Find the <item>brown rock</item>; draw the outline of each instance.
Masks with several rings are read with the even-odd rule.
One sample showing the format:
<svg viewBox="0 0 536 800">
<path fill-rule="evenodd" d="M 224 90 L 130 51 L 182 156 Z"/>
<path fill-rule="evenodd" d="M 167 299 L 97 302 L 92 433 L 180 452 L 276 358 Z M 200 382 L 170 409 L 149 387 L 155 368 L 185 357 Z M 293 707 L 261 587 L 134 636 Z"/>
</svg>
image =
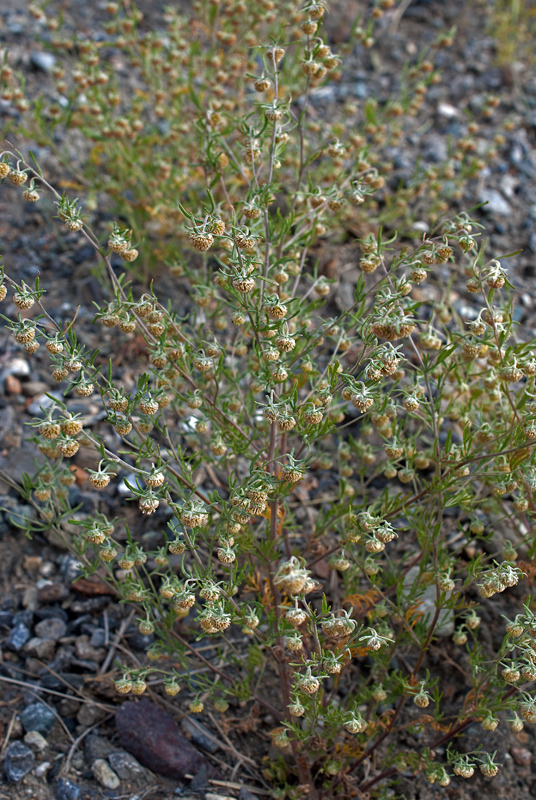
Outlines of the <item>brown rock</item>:
<svg viewBox="0 0 536 800">
<path fill-rule="evenodd" d="M 34 397 L 45 394 L 51 390 L 51 387 L 47 384 L 41 381 L 29 381 L 22 385 L 22 392 L 25 396 L 33 398 Z"/>
<path fill-rule="evenodd" d="M 529 766 L 531 762 L 532 756 L 532 752 L 526 748 L 515 746 L 513 746 L 510 751 L 511 754 L 516 764 L 520 766 Z"/>
<path fill-rule="evenodd" d="M 83 468 L 84 469 L 88 469 L 97 470 L 101 459 L 101 455 L 93 446 L 81 443 L 78 451 L 73 459 L 74 464 Z"/>
<path fill-rule="evenodd" d="M 119 734 L 121 746 L 130 753 L 144 766 L 156 773 L 177 780 L 184 780 L 186 775 L 195 776 L 204 766 L 209 777 L 216 777 L 216 771 L 204 756 L 180 733 L 179 728 L 172 716 L 148 700 L 144 699 L 138 702 L 126 702 L 116 711 L 115 721 Z"/>
<path fill-rule="evenodd" d="M 68 597 L 69 593 L 67 587 L 63 584 L 50 582 L 41 587 L 38 591 L 38 598 L 41 603 L 53 603 L 64 600 Z"/>
<path fill-rule="evenodd" d="M 5 392 L 10 395 L 21 394 L 22 390 L 22 386 L 19 379 L 12 375 L 7 375 L 5 379 Z"/>
<path fill-rule="evenodd" d="M 116 594 L 114 588 L 103 582 L 99 577 L 95 575 L 90 578 L 80 578 L 72 583 L 72 588 L 76 590 L 77 592 L 86 596 L 110 595 Z"/>
<path fill-rule="evenodd" d="M 328 564 L 325 559 L 321 559 L 315 564 L 313 568 L 314 572 L 319 578 L 326 579 L 330 576 L 330 569 Z"/>
<path fill-rule="evenodd" d="M 24 558 L 23 565 L 24 569 L 30 571 L 34 571 L 38 570 L 42 562 L 41 556 L 29 555 Z"/>
<path fill-rule="evenodd" d="M 100 663 L 103 661 L 106 655 L 106 650 L 103 648 L 94 648 L 89 641 L 89 636 L 85 635 L 77 637 L 75 644 L 75 648 L 78 658 L 85 660 L 91 660 Z"/>
</svg>

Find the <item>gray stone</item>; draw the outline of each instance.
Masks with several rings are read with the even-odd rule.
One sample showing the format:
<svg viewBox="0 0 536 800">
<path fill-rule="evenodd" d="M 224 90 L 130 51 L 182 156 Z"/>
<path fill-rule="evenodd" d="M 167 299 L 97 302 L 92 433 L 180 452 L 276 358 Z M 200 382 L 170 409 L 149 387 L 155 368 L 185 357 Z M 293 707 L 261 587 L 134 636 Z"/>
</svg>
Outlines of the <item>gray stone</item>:
<svg viewBox="0 0 536 800">
<path fill-rule="evenodd" d="M 61 558 L 60 570 L 63 577 L 69 584 L 82 576 L 82 563 L 75 557 L 69 554 Z M 77 533 L 81 530 L 77 525 L 76 531 Z M 73 517 L 84 516 L 75 514 Z"/>
<path fill-rule="evenodd" d="M 45 464 L 46 460 L 45 456 L 39 452 L 34 444 L 23 437 L 19 447 L 11 446 L 6 455 L 0 455 L 0 469 L 8 474 L 12 479 L 20 482 L 22 474 L 25 473 L 32 475 L 36 472 L 36 468 Z M 8 509 L 12 509 L 18 504 L 13 498 L 9 498 L 8 503 L 3 503 Z M 13 426 L 12 432 L 17 429 Z M 20 411 L 18 415 L 20 418 Z"/>
<path fill-rule="evenodd" d="M 28 628 L 24 623 L 20 622 L 14 626 L 5 642 L 5 646 L 6 648 L 17 652 L 21 650 L 26 643 L 30 638 L 30 632 Z"/>
<path fill-rule="evenodd" d="M 102 719 L 106 716 L 106 711 L 90 703 L 83 703 L 79 709 L 76 715 L 77 722 L 86 728 L 90 727 Z"/>
<path fill-rule="evenodd" d="M 81 789 L 75 784 L 63 777 L 60 777 L 56 786 L 56 800 L 79 800 L 81 793 Z"/>
<path fill-rule="evenodd" d="M 183 732 L 191 738 L 194 743 L 206 751 L 214 754 L 219 748 L 219 746 L 210 733 L 203 725 L 196 720 L 195 720 L 185 716 L 181 722 L 181 728 Z"/>
<path fill-rule="evenodd" d="M 118 748 L 114 747 L 108 740 L 96 734 L 89 734 L 84 741 L 84 753 L 86 761 L 91 765 L 98 760 L 103 760 L 109 757 L 111 752 L 115 752 Z"/>
<path fill-rule="evenodd" d="M 63 394 L 57 390 L 51 391 L 46 394 L 45 393 L 38 396 L 30 403 L 26 411 L 33 416 L 40 417 L 44 417 L 47 409 L 50 408 L 53 402 L 47 395 L 48 394 L 57 399 L 63 401 Z"/>
<path fill-rule="evenodd" d="M 257 800 L 257 796 L 250 792 L 246 787 L 242 786 L 240 789 L 239 793 L 238 800 Z"/>
<path fill-rule="evenodd" d="M 18 357 L 11 360 L 10 362 L 4 370 L 2 380 L 8 375 L 11 375 L 18 378 L 25 378 L 29 377 L 31 372 L 29 362 L 22 358 Z"/>
<path fill-rule="evenodd" d="M 445 138 L 436 134 L 430 134 L 422 146 L 423 155 L 425 159 L 437 163 L 439 163 L 447 160 L 448 156 L 448 147 Z"/>
<path fill-rule="evenodd" d="M 30 55 L 30 60 L 33 66 L 46 73 L 50 73 L 52 70 L 56 62 L 55 56 L 49 53 L 41 51 L 32 51 Z"/>
<path fill-rule="evenodd" d="M 26 520 L 35 518 L 36 514 L 35 510 L 31 506 L 20 504 L 16 504 L 9 510 L 5 512 L 5 520 L 15 527 L 24 527 Z"/>
<path fill-rule="evenodd" d="M 92 633 L 90 639 L 90 645 L 93 647 L 103 647 L 106 643 L 106 631 L 102 628 L 96 628 Z"/>
<path fill-rule="evenodd" d="M 124 751 L 120 751 L 109 754 L 108 760 L 112 768 L 121 780 L 131 781 L 142 777 L 146 774 L 145 770 L 131 754 Z"/>
<path fill-rule="evenodd" d="M 29 381 L 22 384 L 22 391 L 23 395 L 33 398 L 37 396 L 42 395 L 49 390 L 49 386 L 45 382 L 41 381 Z"/>
<path fill-rule="evenodd" d="M 28 705 L 21 713 L 20 718 L 25 731 L 36 731 L 46 736 L 52 729 L 56 721 L 54 713 L 46 706 L 39 702 Z"/>
<path fill-rule="evenodd" d="M 92 766 L 93 776 L 103 788 L 112 790 L 118 788 L 120 784 L 120 780 L 116 773 L 111 768 L 104 759 L 97 759 Z"/>
<path fill-rule="evenodd" d="M 8 783 L 15 783 L 21 780 L 35 765 L 35 757 L 31 750 L 26 745 L 19 741 L 15 741 L 8 748 L 5 755 L 5 761 L 4 765 L 5 775 Z"/>
<path fill-rule="evenodd" d="M 357 81 L 354 85 L 354 95 L 360 99 L 366 99 L 369 93 L 368 88 L 366 83 L 362 81 Z"/>
<path fill-rule="evenodd" d="M 488 204 L 483 206 L 483 210 L 487 213 L 503 216 L 507 216 L 511 214 L 511 207 L 498 190 L 490 188 L 484 188 L 480 193 L 480 202 Z"/>
<path fill-rule="evenodd" d="M 67 627 L 63 620 L 55 617 L 44 619 L 35 625 L 35 633 L 41 638 L 56 641 L 66 635 Z"/>
</svg>

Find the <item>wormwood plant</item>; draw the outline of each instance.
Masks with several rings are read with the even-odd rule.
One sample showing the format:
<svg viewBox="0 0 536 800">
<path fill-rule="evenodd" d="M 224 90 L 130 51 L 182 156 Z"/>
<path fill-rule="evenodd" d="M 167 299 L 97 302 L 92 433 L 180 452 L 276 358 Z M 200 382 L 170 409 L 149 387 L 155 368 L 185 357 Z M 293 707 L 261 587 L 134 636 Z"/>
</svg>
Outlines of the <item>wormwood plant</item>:
<svg viewBox="0 0 536 800">
<path fill-rule="evenodd" d="M 282 90 L 287 54 L 309 79 L 334 58 L 318 34 L 325 7 L 310 4 L 299 41 L 275 40 L 257 49 L 258 69 L 248 80 L 267 83 L 273 92 L 264 103 L 248 92 L 240 119 L 200 107 L 196 132 L 201 160 L 198 185 L 176 188 L 177 216 L 195 256 L 182 261 L 195 300 L 186 318 L 179 318 L 170 299 L 136 291 L 110 264 L 114 252 L 128 264 L 138 257 L 138 239 L 119 221 L 102 244 L 77 201 L 57 192 L 36 164 L 11 147 L 1 155 L 0 176 L 34 202 L 45 192 L 55 201 L 58 221 L 90 242 L 107 270 L 110 301 L 96 310 L 94 323 L 113 330 L 120 346 L 135 332 L 147 348 L 134 390 L 121 386 L 113 357 L 108 364 L 79 341 L 77 319 L 62 327 L 47 309 L 45 289 L 2 274 L 1 297 L 9 295 L 15 310 L 3 319 L 24 351 L 39 358 L 44 344 L 52 376 L 64 393 L 101 401 L 110 428 L 104 436 L 93 432 L 55 396 L 32 424 L 35 444 L 48 462 L 18 488 L 39 516 L 24 524 L 28 532 L 51 529 L 64 537 L 89 574 L 96 572 L 114 587 L 119 599 L 138 608 L 140 632 L 156 634 L 142 668 L 126 658 L 117 664 L 117 692 L 141 695 L 152 681 L 173 698 L 184 686 L 193 713 L 212 707 L 225 716 L 238 703 L 262 706 L 276 721 L 270 740 L 282 756 L 259 765 L 277 797 L 344 798 L 367 792 L 382 798 L 402 772 L 447 786 L 453 776 L 470 779 L 477 767 L 490 778 L 500 769 L 493 747 L 468 751 L 460 735 L 476 721 L 488 732 L 508 724 L 515 732 L 536 718 L 530 683 L 536 679 L 536 615 L 515 587 L 526 574 L 533 575 L 536 408 L 534 343 L 520 341 L 512 316 L 514 295 L 504 262 L 485 256 L 478 223 L 463 212 L 441 220 L 419 245 L 401 247 L 379 229 L 360 240 L 359 277 L 352 307 L 332 318 L 327 311 L 333 281 L 319 275 L 310 251 L 343 203 L 363 208 L 383 185 L 381 172 L 335 140 L 319 153 L 307 140 L 307 103 L 297 110 Z M 98 470 L 86 470 L 97 491 L 132 473 L 128 486 L 142 516 L 166 508 L 169 521 L 156 550 L 144 549 L 133 532 L 101 514 L 72 516 L 67 489 L 76 479 L 68 463 L 82 444 L 93 446 L 101 458 Z M 450 304 L 450 284 L 462 281 L 475 300 L 475 315 L 463 320 Z M 221 658 L 206 658 L 194 639 L 210 639 Z M 486 634 L 482 619 L 505 633 L 499 647 Z M 450 670 L 457 670 L 458 693 L 445 693 Z M 508 618 L 502 618 L 501 593 L 509 593 Z M 434 307 L 426 300 L 435 292 L 441 299 Z M 287 146 L 299 153 L 286 164 Z"/>
</svg>

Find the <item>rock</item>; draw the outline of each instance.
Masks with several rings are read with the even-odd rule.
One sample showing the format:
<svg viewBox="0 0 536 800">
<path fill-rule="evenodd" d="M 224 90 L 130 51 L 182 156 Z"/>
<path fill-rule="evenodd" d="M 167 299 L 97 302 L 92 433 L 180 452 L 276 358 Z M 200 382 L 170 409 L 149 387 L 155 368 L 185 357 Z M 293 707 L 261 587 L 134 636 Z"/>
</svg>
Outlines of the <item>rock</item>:
<svg viewBox="0 0 536 800">
<path fill-rule="evenodd" d="M 91 634 L 90 642 L 89 642 L 92 647 L 103 647 L 106 643 L 106 631 L 102 628 L 96 628 Z"/>
<path fill-rule="evenodd" d="M 81 577 L 83 565 L 78 559 L 70 554 L 68 554 L 61 559 L 60 570 L 63 577 L 69 583 Z M 75 530 L 77 533 L 81 530 L 77 526 Z M 73 517 L 78 516 L 74 514 Z"/>
<path fill-rule="evenodd" d="M 257 796 L 255 795 L 243 786 L 240 789 L 239 793 L 238 800 L 257 800 Z"/>
<path fill-rule="evenodd" d="M 234 799 L 227 795 L 224 795 L 216 794 L 209 792 L 205 794 L 205 800 L 232 800 Z"/>
<path fill-rule="evenodd" d="M 91 646 L 89 640 L 89 636 L 83 635 L 78 637 L 75 643 L 75 648 L 78 658 L 86 660 L 92 660 L 98 663 L 102 662 L 106 655 L 106 650 L 102 648 L 97 649 Z"/>
<path fill-rule="evenodd" d="M 95 450 L 95 447 L 81 443 L 80 447 L 73 460 L 73 463 L 86 469 L 97 470 L 101 457 L 100 453 Z"/>
<path fill-rule="evenodd" d="M 24 525 L 27 518 L 33 519 L 36 515 L 35 510 L 30 506 L 17 503 L 11 508 L 5 512 L 6 521 L 15 527 L 20 527 Z M 12 472 L 9 473 L 14 477 Z"/>
<path fill-rule="evenodd" d="M 441 163 L 447 160 L 448 156 L 448 151 L 447 142 L 445 138 L 437 134 L 430 134 L 423 144 L 422 148 L 424 159 L 437 163 Z"/>
<path fill-rule="evenodd" d="M 48 742 L 42 735 L 42 734 L 35 730 L 31 730 L 26 733 L 24 737 L 24 743 L 30 747 L 34 747 L 37 751 L 41 752 L 45 750 L 48 746 Z"/>
<path fill-rule="evenodd" d="M 44 393 L 48 392 L 50 387 L 45 383 L 41 381 L 28 381 L 22 385 L 22 392 L 25 396 L 30 397 L 35 397 L 39 395 L 43 395 Z"/>
<path fill-rule="evenodd" d="M 56 717 L 50 709 L 40 702 L 29 704 L 21 713 L 20 718 L 25 731 L 36 731 L 46 736 L 52 729 L 56 721 Z"/>
<path fill-rule="evenodd" d="M 32 637 L 25 646 L 26 651 L 37 658 L 48 662 L 53 658 L 56 646 L 54 641 L 50 639 L 42 639 L 38 637 Z"/>
<path fill-rule="evenodd" d="M 209 731 L 205 729 L 198 721 L 185 716 L 181 722 L 181 729 L 197 745 L 206 751 L 212 753 L 216 752 L 220 747 L 211 735 Z"/>
<path fill-rule="evenodd" d="M 42 576 L 46 578 L 50 578 L 56 572 L 56 568 L 55 564 L 51 561 L 43 561 L 39 568 L 39 571 Z M 64 619 L 63 614 L 64 613 L 62 609 L 60 609 L 61 615 L 60 613 L 59 618 Z"/>
<path fill-rule="evenodd" d="M 69 616 L 67 612 L 62 607 L 55 605 L 57 606 L 48 606 L 36 609 L 35 616 L 40 620 L 54 618 L 60 619 L 66 623 L 69 621 Z"/>
<path fill-rule="evenodd" d="M 52 639 L 53 641 L 57 641 L 67 634 L 67 627 L 64 621 L 58 618 L 52 617 L 53 618 L 44 619 L 35 626 L 35 632 L 40 638 L 47 639 Z"/>
<path fill-rule="evenodd" d="M 136 757 L 141 764 L 156 773 L 173 779 L 184 780 L 187 774 L 194 775 L 205 765 L 210 775 L 214 773 L 213 768 L 202 754 L 180 733 L 178 725 L 170 715 L 148 700 L 142 700 L 138 702 L 126 702 L 117 710 L 115 719 L 122 747 Z"/>
<path fill-rule="evenodd" d="M 24 557 L 23 564 L 23 568 L 28 571 L 33 572 L 38 570 L 42 562 L 41 556 L 35 555 L 29 555 Z"/>
<path fill-rule="evenodd" d="M 92 768 L 93 776 L 103 788 L 112 790 L 118 788 L 120 784 L 120 779 L 107 763 L 104 759 L 98 759 L 93 763 Z"/>
<path fill-rule="evenodd" d="M 52 70 L 56 62 L 56 58 L 53 54 L 41 51 L 32 51 L 30 55 L 30 61 L 33 66 L 46 73 L 50 73 Z"/>
<path fill-rule="evenodd" d="M 31 750 L 26 745 L 19 741 L 15 741 L 7 749 L 5 756 L 4 771 L 8 783 L 15 783 L 21 780 L 35 765 L 35 757 Z"/>
<path fill-rule="evenodd" d="M 532 757 L 532 753 L 529 749 L 517 746 L 513 746 L 510 750 L 510 754 L 511 754 L 516 764 L 520 766 L 529 766 L 531 762 Z"/>
<path fill-rule="evenodd" d="M 448 103 L 444 102 L 439 102 L 437 107 L 437 111 L 439 115 L 449 119 L 459 116 L 460 110 L 454 106 Z"/>
<path fill-rule="evenodd" d="M 91 765 L 98 760 L 103 760 L 109 757 L 110 753 L 117 750 L 108 740 L 96 734 L 89 734 L 84 741 L 84 753 L 86 761 Z"/>
<path fill-rule="evenodd" d="M 51 762 L 45 761 L 42 762 L 35 768 L 34 773 L 37 778 L 41 778 L 45 776 L 48 771 L 52 768 Z"/>
<path fill-rule="evenodd" d="M 19 379 L 12 375 L 7 375 L 5 379 L 4 385 L 6 394 L 11 395 L 17 395 L 22 393 L 22 385 Z"/>
<path fill-rule="evenodd" d="M 48 395 L 44 393 L 37 396 L 29 405 L 26 411 L 33 416 L 40 417 L 44 417 L 47 409 L 51 407 L 53 402 Z M 60 401 L 63 402 L 63 397 L 62 392 L 49 390 L 48 394 Z"/>
<path fill-rule="evenodd" d="M 83 703 L 79 709 L 76 715 L 77 722 L 85 728 L 90 727 L 102 719 L 106 716 L 106 711 L 94 705 L 87 703 Z"/>
<path fill-rule="evenodd" d="M 2 449 L 14 447 L 20 448 L 22 432 L 21 428 L 17 423 L 15 411 L 12 405 L 7 405 L 4 409 L 0 409 L 0 445 Z"/>
<path fill-rule="evenodd" d="M 357 81 L 354 85 L 354 95 L 360 99 L 366 99 L 369 93 L 367 85 L 364 81 Z"/>
<path fill-rule="evenodd" d="M 94 575 L 89 578 L 79 578 L 72 584 L 72 588 L 77 592 L 86 596 L 92 597 L 102 595 L 111 595 L 116 593 L 112 586 L 108 586 L 98 575 Z"/>
<path fill-rule="evenodd" d="M 111 767 L 121 780 L 131 781 L 145 776 L 146 772 L 144 768 L 139 763 L 129 752 L 119 751 L 110 754 L 108 758 Z"/>
<path fill-rule="evenodd" d="M 12 626 L 13 622 L 13 615 L 10 611 L 6 610 L 0 610 L 0 628 L 8 628 Z"/>
<path fill-rule="evenodd" d="M 24 623 L 20 622 L 13 627 L 4 645 L 7 649 L 19 652 L 22 648 L 30 638 L 30 632 L 28 628 Z"/>
<path fill-rule="evenodd" d="M 46 581 L 40 583 L 38 591 L 38 598 L 41 603 L 55 603 L 64 600 L 69 596 L 69 592 L 67 588 L 63 583 L 50 581 Z"/>
<path fill-rule="evenodd" d="M 34 612 L 30 609 L 26 609 L 16 613 L 13 618 L 13 625 L 17 625 L 21 623 L 25 624 L 29 629 L 32 627 L 34 618 Z"/>
<path fill-rule="evenodd" d="M 44 465 L 46 461 L 45 456 L 38 451 L 34 443 L 27 441 L 23 437 L 18 445 L 9 451 L 0 455 L 0 469 L 9 474 L 12 479 L 20 482 L 22 475 L 25 473 L 32 475 L 36 472 L 36 467 Z M 10 510 L 19 504 L 10 497 L 8 503 L 2 504 Z M 10 432 L 10 436 L 16 440 L 17 425 L 15 423 Z M 27 506 L 27 514 L 31 507 Z M 35 516 L 33 508 L 31 516 Z M 7 438 L 7 433 L 3 439 Z"/>
<path fill-rule="evenodd" d="M 202 764 L 197 773 L 193 777 L 190 784 L 190 788 L 194 793 L 199 794 L 204 797 L 208 789 L 208 778 L 207 773 L 206 764 Z"/>
<path fill-rule="evenodd" d="M 137 629 L 131 633 L 127 632 L 126 637 L 130 646 L 135 650 L 145 652 L 155 639 L 154 634 L 142 634 Z"/>
<path fill-rule="evenodd" d="M 59 777 L 56 787 L 56 800 L 79 800 L 81 793 L 81 789 L 75 784 L 63 777 Z"/>
<path fill-rule="evenodd" d="M 480 193 L 480 202 L 488 204 L 482 207 L 486 213 L 503 216 L 507 216 L 511 214 L 512 210 L 510 205 L 498 190 L 489 188 L 484 188 Z"/>
<path fill-rule="evenodd" d="M 30 367 L 29 362 L 22 358 L 15 358 L 11 360 L 11 361 L 3 372 L 3 376 L 12 375 L 18 378 L 28 378 L 30 375 Z"/>
</svg>

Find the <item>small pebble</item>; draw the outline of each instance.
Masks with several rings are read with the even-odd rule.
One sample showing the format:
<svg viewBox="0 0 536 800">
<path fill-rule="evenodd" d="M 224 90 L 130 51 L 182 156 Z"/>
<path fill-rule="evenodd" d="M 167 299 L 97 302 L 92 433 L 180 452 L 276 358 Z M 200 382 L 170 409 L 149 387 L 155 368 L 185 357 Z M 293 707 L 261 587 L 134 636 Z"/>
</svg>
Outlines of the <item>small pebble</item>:
<svg viewBox="0 0 536 800">
<path fill-rule="evenodd" d="M 145 775 L 146 771 L 132 755 L 123 751 L 119 751 L 110 754 L 108 758 L 111 767 L 121 780 L 130 781 L 134 780 Z"/>
<path fill-rule="evenodd" d="M 33 51 L 30 55 L 30 60 L 33 66 L 46 73 L 51 72 L 56 62 L 56 59 L 54 55 L 50 53 L 41 51 Z"/>
<path fill-rule="evenodd" d="M 191 738 L 194 743 L 202 748 L 207 752 L 214 753 L 219 749 L 219 745 L 211 736 L 209 731 L 200 723 L 196 720 L 192 720 L 185 716 L 181 722 L 182 731 Z"/>
<path fill-rule="evenodd" d="M 52 639 L 53 641 L 57 641 L 66 635 L 67 627 L 64 621 L 53 616 L 52 618 L 44 619 L 35 625 L 35 632 L 40 638 L 47 639 Z"/>
<path fill-rule="evenodd" d="M 27 626 L 21 622 L 14 626 L 5 642 L 5 646 L 6 648 L 17 652 L 21 650 L 22 648 L 30 638 L 30 632 Z"/>
<path fill-rule="evenodd" d="M 97 781 L 103 788 L 110 789 L 114 789 L 118 788 L 120 784 L 120 780 L 116 773 L 111 768 L 104 759 L 97 759 L 92 766 L 93 775 Z"/>
<path fill-rule="evenodd" d="M 258 797 L 247 789 L 246 787 L 242 786 L 240 790 L 238 800 L 258 800 Z"/>
<path fill-rule="evenodd" d="M 79 800 L 81 793 L 81 789 L 75 784 L 63 777 L 59 777 L 56 787 L 56 800 Z"/>
<path fill-rule="evenodd" d="M 41 752 L 45 750 L 48 746 L 48 742 L 44 736 L 36 730 L 30 730 L 25 734 L 24 739 L 24 743 L 30 747 L 33 747 L 37 750 Z"/>
<path fill-rule="evenodd" d="M 515 746 L 513 746 L 510 751 L 511 755 L 516 763 L 520 766 L 529 766 L 531 762 L 532 756 L 531 751 L 526 748 Z"/>
<path fill-rule="evenodd" d="M 31 750 L 20 741 L 14 741 L 7 749 L 5 756 L 4 769 L 6 778 L 9 783 L 15 783 L 21 780 L 35 765 L 35 757 Z"/>
<path fill-rule="evenodd" d="M 4 375 L 13 375 L 18 378 L 24 378 L 29 377 L 31 372 L 29 362 L 22 358 L 13 358 L 4 371 Z"/>
<path fill-rule="evenodd" d="M 41 703 L 37 702 L 29 705 L 20 713 L 20 718 L 25 731 L 36 731 L 45 736 L 51 731 L 56 721 L 55 715 L 48 707 Z"/>
</svg>

